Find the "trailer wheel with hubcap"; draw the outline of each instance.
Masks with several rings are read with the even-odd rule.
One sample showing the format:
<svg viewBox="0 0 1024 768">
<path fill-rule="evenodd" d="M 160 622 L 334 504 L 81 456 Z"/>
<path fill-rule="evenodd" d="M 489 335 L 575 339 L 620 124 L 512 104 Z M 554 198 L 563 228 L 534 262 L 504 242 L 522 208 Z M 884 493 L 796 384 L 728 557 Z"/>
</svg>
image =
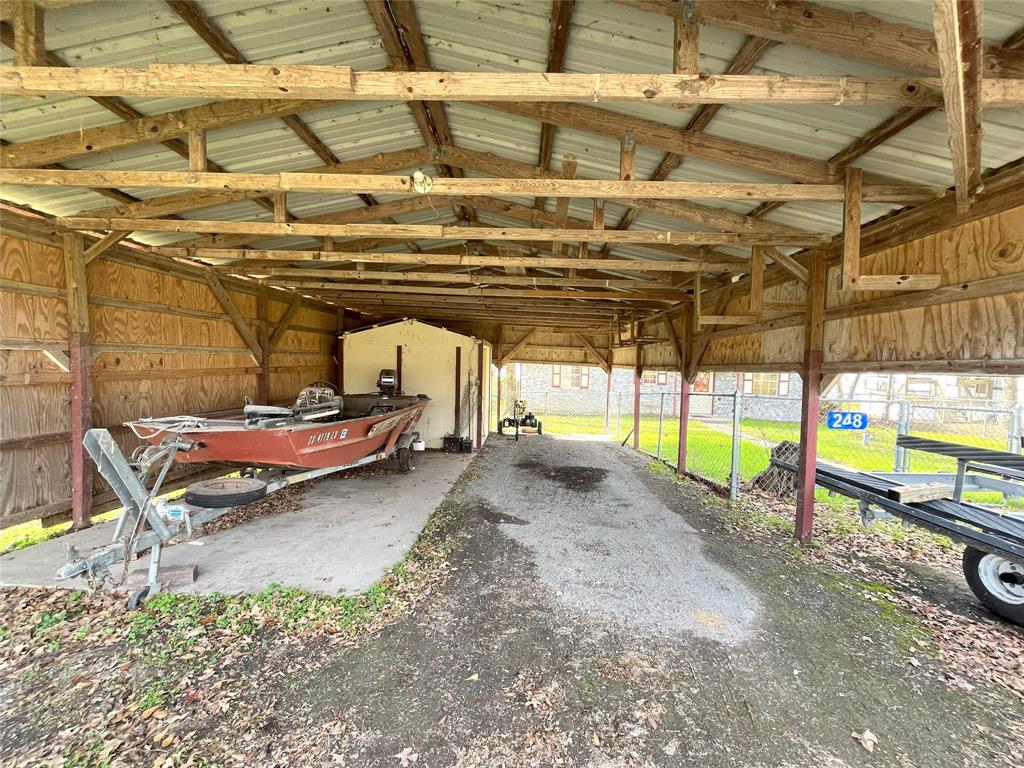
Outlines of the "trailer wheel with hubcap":
<svg viewBox="0 0 1024 768">
<path fill-rule="evenodd" d="M 985 606 L 998 615 L 1016 624 L 1024 626 L 1024 566 L 998 555 L 993 554 L 968 546 L 963 554 L 963 569 L 965 577 L 972 591 Z"/>
<path fill-rule="evenodd" d="M 202 508 L 215 509 L 240 506 L 260 500 L 267 495 L 267 482 L 249 477 L 231 477 L 199 481 L 188 486 L 184 497 L 187 504 Z"/>
<path fill-rule="evenodd" d="M 136 590 L 128 599 L 126 603 L 126 609 L 132 611 L 139 610 L 149 595 L 150 591 L 150 586 L 147 584 Z"/>
</svg>

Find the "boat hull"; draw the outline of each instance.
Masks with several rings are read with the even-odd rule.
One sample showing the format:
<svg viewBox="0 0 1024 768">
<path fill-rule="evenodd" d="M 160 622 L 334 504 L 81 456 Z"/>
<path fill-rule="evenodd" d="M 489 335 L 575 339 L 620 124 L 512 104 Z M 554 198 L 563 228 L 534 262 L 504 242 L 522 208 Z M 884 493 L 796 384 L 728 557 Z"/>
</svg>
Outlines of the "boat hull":
<svg viewBox="0 0 1024 768">
<path fill-rule="evenodd" d="M 374 454 L 391 455 L 400 436 L 413 431 L 427 403 L 422 402 L 381 415 L 318 423 L 288 424 L 280 427 L 247 428 L 241 419 L 236 426 L 220 423 L 206 427 L 175 430 L 176 436 L 197 446 L 190 450 L 177 452 L 177 461 L 184 463 L 218 462 L 249 466 L 315 469 L 347 465 Z M 142 422 L 133 422 L 133 428 L 142 439 L 157 445 L 167 437 L 167 430 Z"/>
</svg>

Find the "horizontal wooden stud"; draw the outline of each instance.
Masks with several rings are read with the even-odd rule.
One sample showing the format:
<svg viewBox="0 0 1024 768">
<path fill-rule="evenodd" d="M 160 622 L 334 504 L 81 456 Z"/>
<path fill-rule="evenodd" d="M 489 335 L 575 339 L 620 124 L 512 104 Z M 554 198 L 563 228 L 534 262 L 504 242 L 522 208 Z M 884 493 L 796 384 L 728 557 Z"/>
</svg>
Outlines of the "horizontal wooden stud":
<svg viewBox="0 0 1024 768">
<path fill-rule="evenodd" d="M 758 317 L 754 315 L 700 315 L 697 320 L 698 326 L 713 325 L 746 325 L 754 323 L 758 321 Z"/>
<path fill-rule="evenodd" d="M 919 275 L 860 275 L 849 288 L 859 291 L 868 291 L 905 290 L 910 291 L 935 289 L 939 287 L 942 279 L 941 275 L 935 274 L 923 274 Z"/>
</svg>

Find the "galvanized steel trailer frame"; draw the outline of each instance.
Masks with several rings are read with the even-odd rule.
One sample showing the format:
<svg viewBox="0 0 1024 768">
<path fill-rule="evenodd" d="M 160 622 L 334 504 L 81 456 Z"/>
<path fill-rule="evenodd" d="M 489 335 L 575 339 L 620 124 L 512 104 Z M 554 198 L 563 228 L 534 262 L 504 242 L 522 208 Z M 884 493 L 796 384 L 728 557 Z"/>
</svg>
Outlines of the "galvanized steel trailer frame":
<svg viewBox="0 0 1024 768">
<path fill-rule="evenodd" d="M 159 503 L 160 489 L 178 453 L 194 447 L 190 442 L 175 438 L 151 449 L 140 462 L 129 462 L 107 429 L 89 429 L 82 442 L 100 473 L 123 504 L 123 510 L 116 523 L 111 543 L 86 555 L 80 554 L 73 545 L 66 545 L 67 561 L 57 572 L 57 579 L 68 579 L 85 575 L 92 586 L 100 583 L 111 565 L 120 561 L 129 561 L 149 549 L 150 553 L 146 584 L 129 599 L 130 608 L 159 592 L 161 587 L 159 573 L 162 548 L 182 535 L 191 536 L 195 528 L 223 516 L 236 507 L 202 508 L 179 502 L 174 504 L 184 512 L 180 521 L 165 516 L 166 505 Z M 266 483 L 266 493 L 270 494 L 290 485 L 387 459 L 393 454 L 381 451 L 346 465 L 308 470 L 275 468 L 256 471 L 253 477 Z M 396 448 L 408 448 L 419 435 L 415 431 L 399 437 Z M 153 486 L 147 489 L 145 479 L 153 466 L 159 466 Z"/>
</svg>

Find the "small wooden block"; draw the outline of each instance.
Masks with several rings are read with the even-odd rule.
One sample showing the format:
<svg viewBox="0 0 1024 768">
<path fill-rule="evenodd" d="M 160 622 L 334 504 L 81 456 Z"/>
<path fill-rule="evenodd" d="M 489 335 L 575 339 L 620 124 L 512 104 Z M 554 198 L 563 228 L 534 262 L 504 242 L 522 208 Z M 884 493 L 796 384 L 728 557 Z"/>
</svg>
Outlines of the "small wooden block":
<svg viewBox="0 0 1024 768">
<path fill-rule="evenodd" d="M 934 500 L 950 497 L 952 493 L 952 488 L 944 483 L 921 483 L 894 487 L 889 489 L 887 493 L 889 498 L 904 503 L 910 503 Z"/>
</svg>

